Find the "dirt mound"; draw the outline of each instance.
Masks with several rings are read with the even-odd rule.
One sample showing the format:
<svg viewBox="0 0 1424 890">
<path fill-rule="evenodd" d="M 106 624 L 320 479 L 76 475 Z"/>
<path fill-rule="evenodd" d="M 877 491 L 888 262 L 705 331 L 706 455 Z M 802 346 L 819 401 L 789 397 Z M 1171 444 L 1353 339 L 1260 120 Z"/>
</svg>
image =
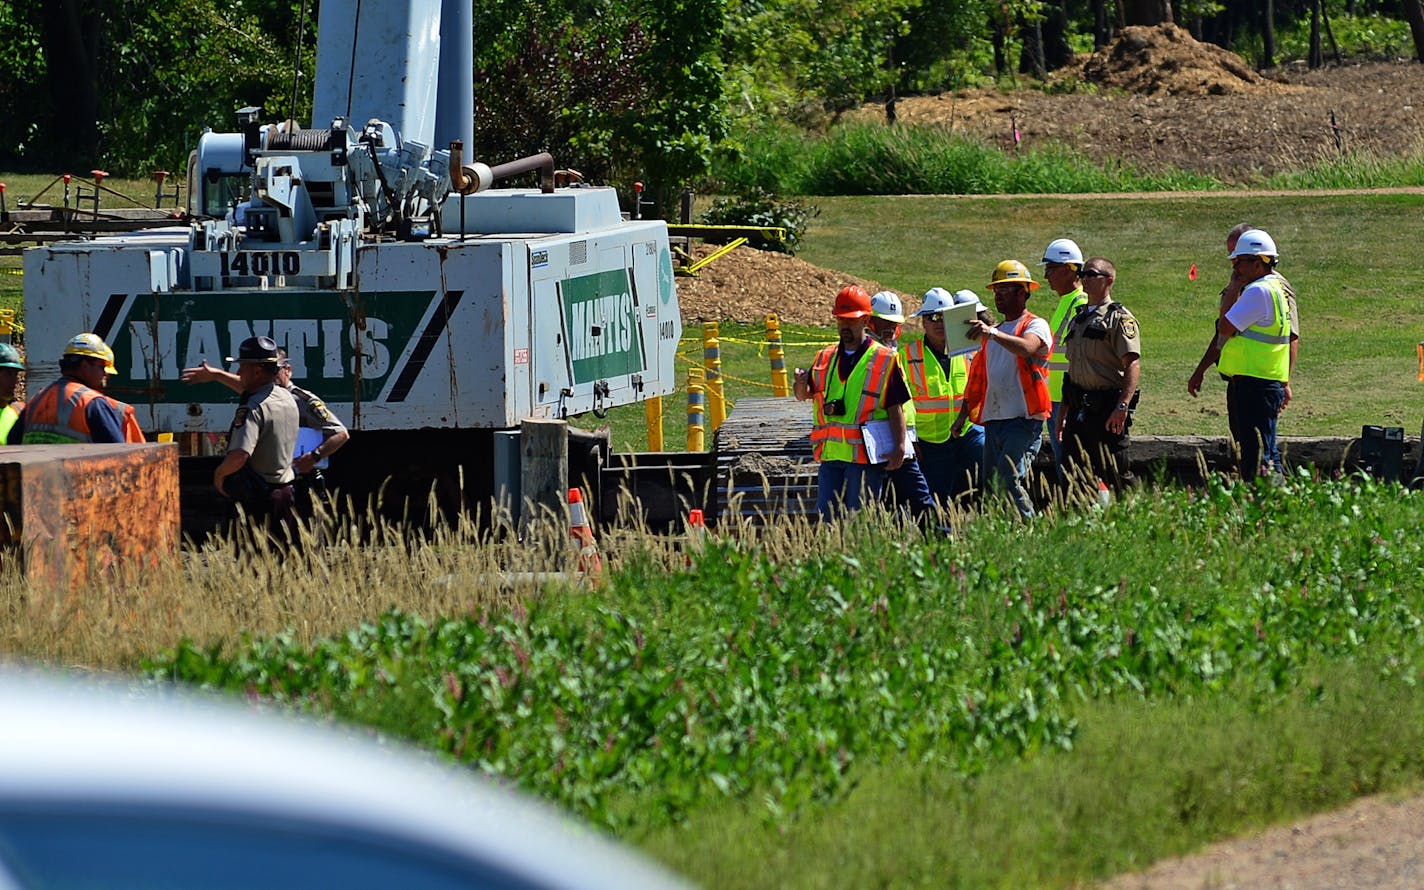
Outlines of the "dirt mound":
<svg viewBox="0 0 1424 890">
<path fill-rule="evenodd" d="M 727 320 L 753 324 L 763 323 L 767 313 L 776 313 L 782 322 L 825 326 L 831 324 L 830 309 L 836 293 L 847 285 L 858 284 L 872 294 L 884 288 L 876 282 L 815 266 L 794 257 L 744 246 L 736 249 L 703 268 L 696 277 L 682 277 L 677 280 L 678 296 L 684 322 L 718 321 Z M 694 254 L 701 259 L 716 248 L 698 244 Z M 917 297 L 906 304 L 918 307 Z"/>
<path fill-rule="evenodd" d="M 1124 28 L 1110 45 L 1084 59 L 1081 64 L 1059 75 L 1058 80 L 1076 75 L 1083 81 L 1102 88 L 1149 96 L 1161 95 L 1184 96 L 1228 95 L 1267 88 L 1270 82 L 1257 73 L 1237 55 L 1215 45 L 1196 41 L 1188 31 L 1171 24 L 1156 26 L 1132 26 Z"/>
</svg>

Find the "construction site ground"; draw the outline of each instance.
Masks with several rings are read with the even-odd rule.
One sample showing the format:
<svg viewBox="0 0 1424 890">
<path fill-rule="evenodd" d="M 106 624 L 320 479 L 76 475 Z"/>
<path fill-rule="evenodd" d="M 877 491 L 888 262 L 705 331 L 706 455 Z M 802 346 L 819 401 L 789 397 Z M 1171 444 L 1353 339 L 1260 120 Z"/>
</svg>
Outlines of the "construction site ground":
<svg viewBox="0 0 1424 890">
<path fill-rule="evenodd" d="M 1055 76 L 1053 89 L 981 89 L 898 99 L 896 111 L 899 122 L 937 124 L 1013 151 L 1061 141 L 1104 163 L 1124 160 L 1142 170 L 1174 168 L 1198 171 L 1250 189 L 1259 176 L 1356 151 L 1384 158 L 1418 152 L 1424 144 L 1424 65 L 1403 60 L 1359 62 L 1316 69 L 1290 65 L 1262 76 L 1232 53 L 1193 41 L 1185 31 L 1170 26 L 1154 29 L 1128 28 L 1116 43 Z M 1161 863 L 1146 873 L 1118 878 L 1113 888 L 1410 888 L 1424 886 L 1424 798 L 1374 798 L 1248 838 L 1224 843 L 1192 856 Z M 826 297 L 848 283 L 861 283 L 874 293 L 880 285 L 781 254 L 739 248 L 705 268 L 697 278 L 678 281 L 685 321 L 722 320 L 760 323 L 767 294 L 777 294 L 783 322 L 824 326 Z M 853 114 L 884 120 L 884 104 L 875 104 Z"/>
</svg>

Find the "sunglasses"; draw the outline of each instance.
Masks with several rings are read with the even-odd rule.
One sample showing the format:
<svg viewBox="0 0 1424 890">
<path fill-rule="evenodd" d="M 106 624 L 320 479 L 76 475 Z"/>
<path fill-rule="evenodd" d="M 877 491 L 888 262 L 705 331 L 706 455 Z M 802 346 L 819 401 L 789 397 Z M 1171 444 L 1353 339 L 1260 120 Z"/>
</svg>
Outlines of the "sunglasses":
<svg viewBox="0 0 1424 890">
<path fill-rule="evenodd" d="M 1106 272 L 1094 269 L 1084 269 L 1079 274 L 1081 278 L 1095 278 L 1100 277 L 1105 278 L 1109 277 L 1108 273 Z"/>
<path fill-rule="evenodd" d="M 923 317 L 930 322 L 942 323 L 943 319 L 943 313 L 937 312 L 933 313 L 930 313 Z"/>
</svg>

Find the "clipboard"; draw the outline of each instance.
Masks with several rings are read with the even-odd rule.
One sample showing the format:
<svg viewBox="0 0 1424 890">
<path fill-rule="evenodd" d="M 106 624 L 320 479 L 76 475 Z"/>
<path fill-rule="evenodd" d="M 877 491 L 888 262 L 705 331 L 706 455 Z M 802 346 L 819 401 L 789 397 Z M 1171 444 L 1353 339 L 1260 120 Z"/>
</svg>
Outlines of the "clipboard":
<svg viewBox="0 0 1424 890">
<path fill-rule="evenodd" d="M 872 465 L 886 463 L 889 452 L 893 450 L 893 434 L 889 420 L 873 420 L 861 426 L 863 444 L 867 453 L 868 463 Z M 915 455 L 913 444 L 917 437 L 913 427 L 908 427 L 904 447 L 907 457 Z"/>
<path fill-rule="evenodd" d="M 966 303 L 953 306 L 942 312 L 945 334 L 946 355 L 951 357 L 974 352 L 980 348 L 982 341 L 978 338 L 970 339 L 966 337 L 966 323 L 976 318 L 976 304 Z"/>
</svg>

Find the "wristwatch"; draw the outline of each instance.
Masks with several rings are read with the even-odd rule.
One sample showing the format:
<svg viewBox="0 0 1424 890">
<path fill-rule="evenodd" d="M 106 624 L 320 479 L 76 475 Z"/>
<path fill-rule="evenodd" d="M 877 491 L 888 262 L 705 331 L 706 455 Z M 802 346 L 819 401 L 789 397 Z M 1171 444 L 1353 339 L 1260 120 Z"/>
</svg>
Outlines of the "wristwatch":
<svg viewBox="0 0 1424 890">
<path fill-rule="evenodd" d="M 1116 405 L 1116 410 L 1127 411 L 1129 407 L 1126 402 L 1118 402 Z"/>
</svg>

